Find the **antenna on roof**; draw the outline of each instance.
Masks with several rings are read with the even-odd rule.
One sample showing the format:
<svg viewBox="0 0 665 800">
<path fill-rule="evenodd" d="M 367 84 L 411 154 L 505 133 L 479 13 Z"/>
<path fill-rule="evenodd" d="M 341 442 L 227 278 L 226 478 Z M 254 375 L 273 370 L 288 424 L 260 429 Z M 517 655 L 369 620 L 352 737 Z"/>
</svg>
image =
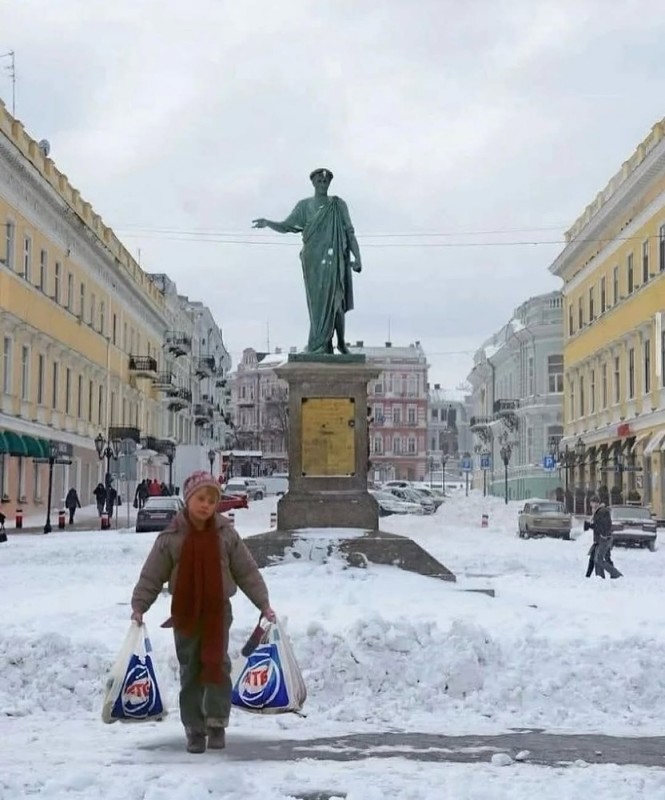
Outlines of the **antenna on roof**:
<svg viewBox="0 0 665 800">
<path fill-rule="evenodd" d="M 0 58 L 9 58 L 10 62 L 9 66 L 4 67 L 4 70 L 9 73 L 12 86 L 12 116 L 16 117 L 16 75 L 15 50 L 11 50 L 6 53 L 0 54 Z"/>
<path fill-rule="evenodd" d="M 266 325 L 266 350 L 269 354 L 271 352 L 270 341 L 270 325 L 269 320 L 267 320 Z"/>
</svg>

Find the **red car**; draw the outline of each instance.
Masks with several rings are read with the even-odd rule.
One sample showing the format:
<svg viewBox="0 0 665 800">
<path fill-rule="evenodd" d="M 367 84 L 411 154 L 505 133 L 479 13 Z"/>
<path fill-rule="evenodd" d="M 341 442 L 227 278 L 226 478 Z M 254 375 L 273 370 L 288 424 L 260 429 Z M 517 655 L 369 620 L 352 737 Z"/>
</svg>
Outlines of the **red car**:
<svg viewBox="0 0 665 800">
<path fill-rule="evenodd" d="M 247 496 L 243 496 L 222 494 L 222 495 L 217 508 L 218 513 L 224 513 L 231 510 L 237 509 L 248 508 L 248 503 Z"/>
</svg>

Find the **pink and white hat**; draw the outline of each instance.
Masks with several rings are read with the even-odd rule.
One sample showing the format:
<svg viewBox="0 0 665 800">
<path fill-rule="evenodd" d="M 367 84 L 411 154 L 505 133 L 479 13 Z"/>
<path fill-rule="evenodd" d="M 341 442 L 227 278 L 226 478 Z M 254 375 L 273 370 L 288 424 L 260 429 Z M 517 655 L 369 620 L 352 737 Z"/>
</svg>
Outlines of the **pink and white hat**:
<svg viewBox="0 0 665 800">
<path fill-rule="evenodd" d="M 213 488 L 221 497 L 221 489 L 218 483 L 210 473 L 202 470 L 198 470 L 191 474 L 183 483 L 183 499 L 186 504 L 190 497 L 201 488 Z"/>
</svg>

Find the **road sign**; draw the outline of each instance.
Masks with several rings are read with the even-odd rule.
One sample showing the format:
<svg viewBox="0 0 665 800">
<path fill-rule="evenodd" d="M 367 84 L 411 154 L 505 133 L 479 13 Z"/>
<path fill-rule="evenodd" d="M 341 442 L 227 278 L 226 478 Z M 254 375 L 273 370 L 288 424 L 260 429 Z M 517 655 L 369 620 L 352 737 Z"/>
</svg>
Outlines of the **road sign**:
<svg viewBox="0 0 665 800">
<path fill-rule="evenodd" d="M 462 460 L 461 467 L 462 471 L 467 472 L 471 472 L 473 467 L 472 468 L 472 463 L 471 459 L 466 458 Z"/>
<path fill-rule="evenodd" d="M 556 467 L 556 461 L 554 456 L 550 455 L 545 455 L 543 458 L 543 468 L 548 471 L 553 471 Z"/>
<path fill-rule="evenodd" d="M 482 470 L 491 470 L 491 456 L 488 454 L 483 454 L 480 458 L 480 466 Z"/>
</svg>

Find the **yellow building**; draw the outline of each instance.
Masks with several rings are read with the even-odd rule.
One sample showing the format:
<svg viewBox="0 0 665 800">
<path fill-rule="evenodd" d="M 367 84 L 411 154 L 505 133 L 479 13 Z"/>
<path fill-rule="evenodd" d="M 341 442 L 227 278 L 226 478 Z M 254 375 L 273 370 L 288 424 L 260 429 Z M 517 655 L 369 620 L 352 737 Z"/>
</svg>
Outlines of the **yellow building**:
<svg viewBox="0 0 665 800">
<path fill-rule="evenodd" d="M 590 490 L 607 489 L 612 503 L 637 499 L 653 508 L 659 518 L 665 515 L 665 120 L 659 122 L 566 234 L 566 245 L 549 270 L 564 280 L 565 312 L 564 361 L 565 365 L 564 444 L 577 453 L 570 466 L 571 488 Z"/>
<path fill-rule="evenodd" d="M 48 156 L 48 143 L 34 141 L 0 103 L 0 496 L 0 508 L 9 518 L 19 506 L 30 516 L 45 510 L 48 466 L 38 460 L 48 456 L 48 441 L 60 442 L 71 455 L 72 465 L 56 466 L 53 505 L 57 509 L 67 488 L 76 487 L 83 505 L 94 502 L 90 493 L 105 474 L 93 441 L 100 432 L 107 437 L 110 428 L 124 426 L 132 438 L 162 434 L 163 407 L 153 384 L 166 330 L 165 297 Z"/>
</svg>

